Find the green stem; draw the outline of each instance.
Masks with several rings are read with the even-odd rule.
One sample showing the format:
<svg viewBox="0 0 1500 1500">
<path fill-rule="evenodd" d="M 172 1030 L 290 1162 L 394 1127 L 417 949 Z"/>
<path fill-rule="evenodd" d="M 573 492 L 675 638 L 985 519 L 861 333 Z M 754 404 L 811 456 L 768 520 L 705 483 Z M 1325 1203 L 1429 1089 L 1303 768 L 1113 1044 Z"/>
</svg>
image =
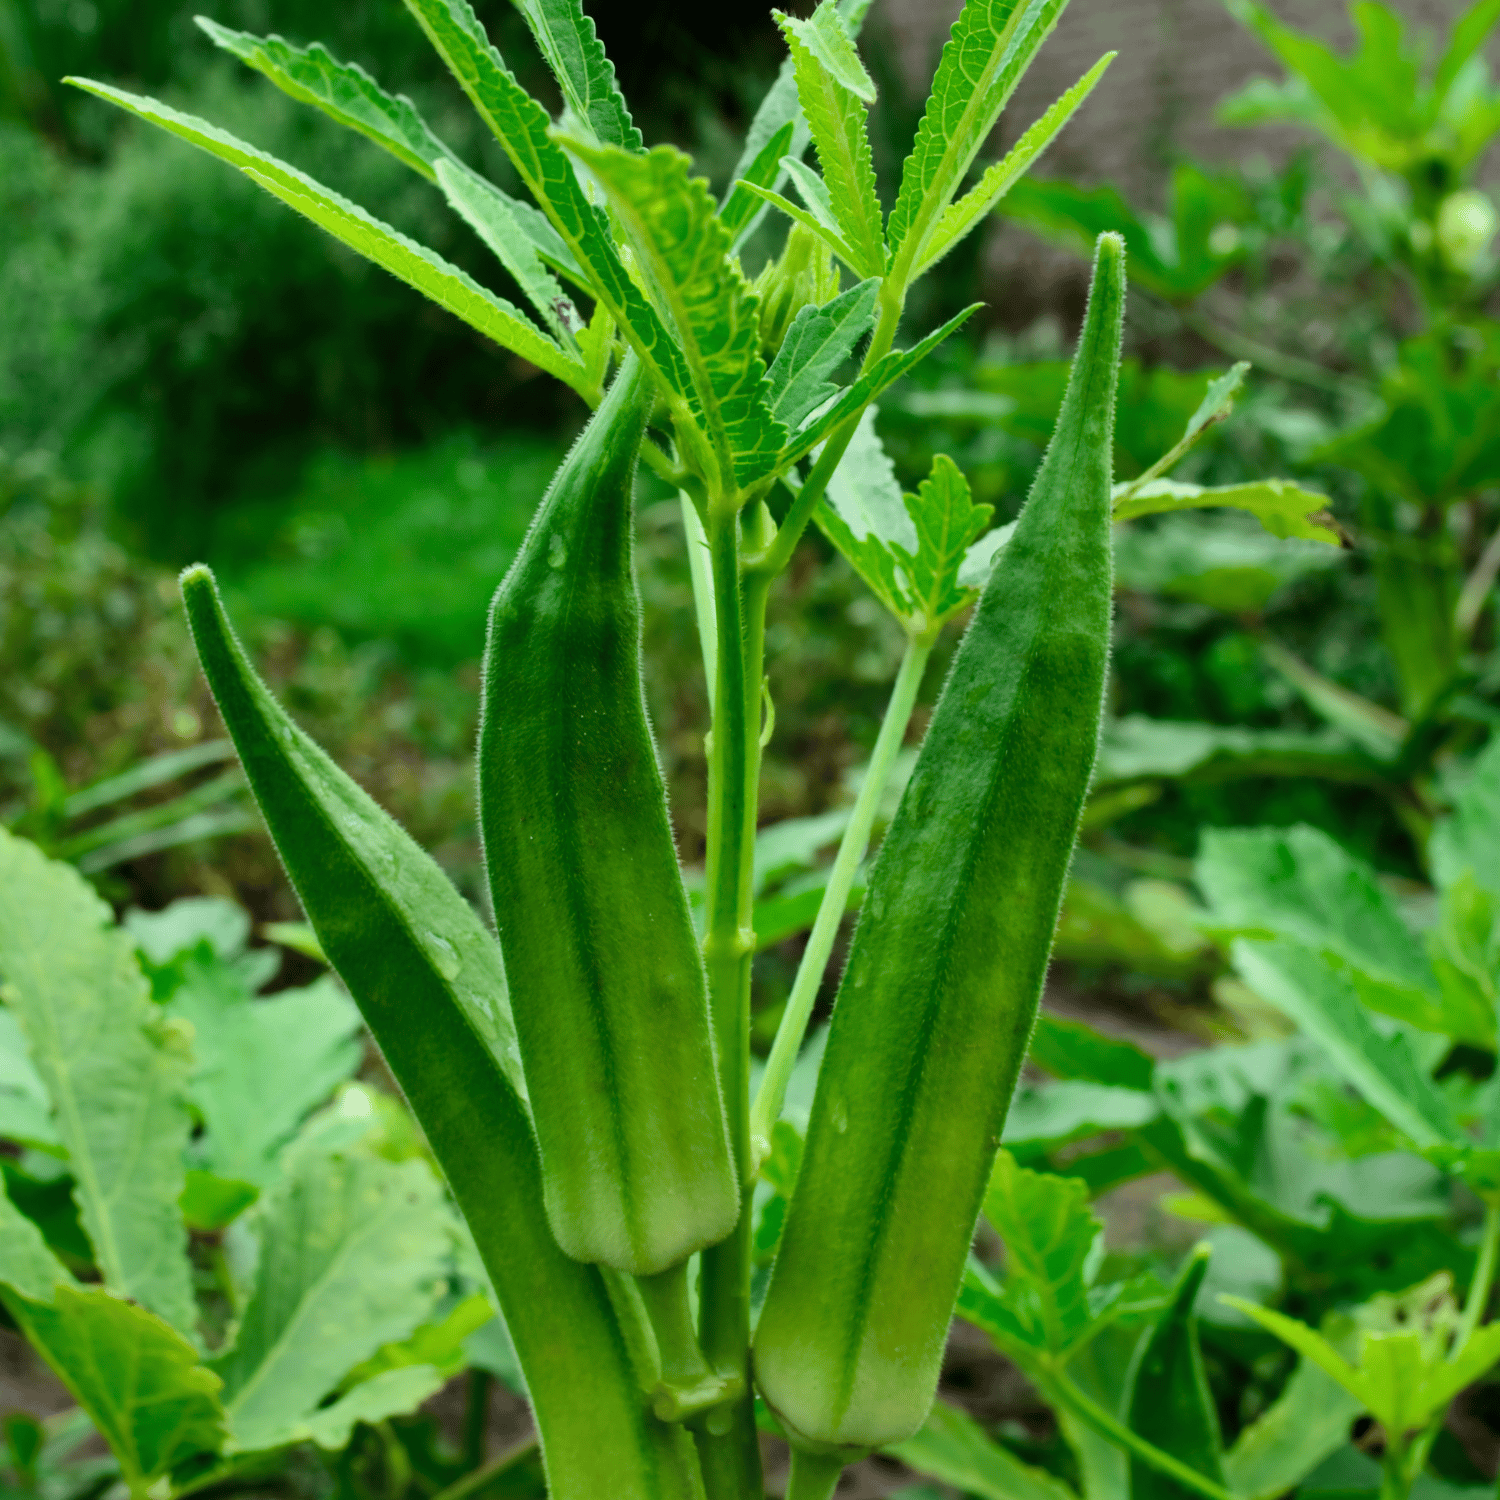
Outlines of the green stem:
<svg viewBox="0 0 1500 1500">
<path fill-rule="evenodd" d="M 1408 1471 L 1406 1445 L 1393 1435 L 1387 1432 L 1387 1446 L 1382 1462 L 1382 1480 L 1378 1500 L 1406 1500 L 1409 1494 L 1411 1481 Z"/>
<path fill-rule="evenodd" d="M 793 1448 L 786 1500 L 831 1500 L 845 1465 L 841 1458 L 813 1454 Z"/>
<path fill-rule="evenodd" d="M 686 1262 L 656 1276 L 635 1279 L 656 1344 L 660 1376 L 650 1395 L 655 1416 L 664 1421 L 681 1421 L 706 1411 L 738 1393 L 737 1383 L 716 1373 L 708 1363 L 699 1344 L 689 1298 Z"/>
<path fill-rule="evenodd" d="M 751 1159 L 758 1166 L 768 1153 L 772 1127 L 781 1112 L 788 1084 L 846 907 L 850 890 L 869 843 L 871 829 L 905 735 L 934 642 L 929 634 L 909 639 L 863 783 L 845 831 L 767 1063 L 766 1070 L 750 1114 Z"/>
<path fill-rule="evenodd" d="M 1488 1304 L 1494 1279 L 1500 1245 L 1500 1198 L 1487 1198 L 1479 1253 L 1454 1341 L 1450 1350 L 1449 1359 L 1457 1358 L 1478 1327 Z"/>
<path fill-rule="evenodd" d="M 467 1375 L 462 1443 L 463 1459 L 466 1469 L 472 1471 L 482 1466 L 485 1460 L 490 1397 L 494 1377 L 486 1370 L 471 1367 Z"/>
<path fill-rule="evenodd" d="M 714 691 L 717 678 L 717 646 L 714 585 L 710 562 L 708 539 L 696 507 L 686 491 L 678 491 L 687 547 L 687 555 L 698 631 L 706 681 L 710 692 Z"/>
<path fill-rule="evenodd" d="M 1121 1421 L 1095 1402 L 1061 1373 L 1045 1382 L 1044 1394 L 1056 1404 L 1065 1407 L 1113 1443 L 1152 1467 L 1209 1500 L 1236 1500 L 1230 1492 L 1132 1431 Z"/>
<path fill-rule="evenodd" d="M 710 739 L 705 958 L 731 1138 L 743 1182 L 749 1183 L 749 1033 L 751 962 L 753 958 L 753 857 L 757 819 L 764 622 L 768 575 L 741 576 L 738 516 L 709 506 L 708 535 L 717 625 L 717 653 L 713 723 Z M 700 1333 L 703 1351 L 715 1372 L 742 1380 L 742 1395 L 732 1406 L 709 1414 L 701 1445 L 705 1485 L 710 1500 L 746 1500 L 762 1492 L 749 1369 L 751 1230 L 748 1186 L 740 1219 L 729 1238 L 701 1254 Z"/>
<path fill-rule="evenodd" d="M 431 1500 L 463 1500 L 488 1486 L 491 1481 L 518 1467 L 537 1451 L 538 1439 L 535 1434 L 509 1447 L 489 1463 L 463 1476 L 452 1484 L 433 1495 Z"/>
</svg>

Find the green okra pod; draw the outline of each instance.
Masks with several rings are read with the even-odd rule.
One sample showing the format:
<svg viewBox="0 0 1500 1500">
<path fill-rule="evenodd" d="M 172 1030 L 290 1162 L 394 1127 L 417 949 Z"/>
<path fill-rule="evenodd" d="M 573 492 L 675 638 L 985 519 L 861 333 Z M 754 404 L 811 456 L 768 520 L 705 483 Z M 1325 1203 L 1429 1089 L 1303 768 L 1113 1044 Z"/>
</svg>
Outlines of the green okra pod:
<svg viewBox="0 0 1500 1500">
<path fill-rule="evenodd" d="M 634 578 L 632 485 L 653 389 L 632 355 L 547 493 L 521 551 L 493 601 L 485 666 L 479 756 L 480 812 L 487 868 L 542 1163 L 548 1217 L 559 1244 L 572 1257 L 642 1276 L 659 1274 L 731 1232 L 739 1214 L 739 1194 L 710 1023 L 704 968 L 691 923 L 643 696 L 640 603 Z"/>
<path fill-rule="evenodd" d="M 1125 285 L 1123 244 L 1107 234 L 1100 241 L 1089 306 L 1057 428 L 1013 537 L 997 561 L 951 671 L 904 799 L 877 858 L 837 999 L 796 1187 L 754 1346 L 759 1387 L 797 1445 L 814 1455 L 848 1456 L 905 1439 L 921 1426 L 934 1396 L 947 1329 L 1010 1099 L 1033 1026 L 1065 880 L 1095 760 L 1108 655 L 1112 585 L 1111 452 Z"/>
</svg>

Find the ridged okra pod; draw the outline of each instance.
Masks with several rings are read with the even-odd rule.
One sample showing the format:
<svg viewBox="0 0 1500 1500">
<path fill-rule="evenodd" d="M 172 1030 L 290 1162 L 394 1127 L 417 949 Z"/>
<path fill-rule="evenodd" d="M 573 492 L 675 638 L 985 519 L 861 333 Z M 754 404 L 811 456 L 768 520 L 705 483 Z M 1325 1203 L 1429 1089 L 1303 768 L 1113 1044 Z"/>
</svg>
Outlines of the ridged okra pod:
<svg viewBox="0 0 1500 1500">
<path fill-rule="evenodd" d="M 1088 310 L 1056 430 L 1011 542 L 999 554 L 932 720 L 912 779 L 878 856 L 837 997 L 798 1180 L 755 1341 L 754 1366 L 760 1388 L 798 1448 L 837 1459 L 905 1439 L 923 1423 L 935 1392 L 946 1334 L 982 1199 L 1036 1013 L 1067 873 L 1097 752 L 1111 617 L 1111 451 L 1125 285 L 1122 242 L 1108 234 L 1100 240 Z"/>
<path fill-rule="evenodd" d="M 660 1273 L 730 1233 L 739 1214 L 739 1195 L 711 1030 L 704 968 L 691 923 L 645 705 L 641 665 L 641 609 L 633 572 L 633 480 L 653 394 L 643 369 L 632 355 L 550 487 L 518 556 L 493 600 L 484 673 L 478 783 L 485 857 L 542 1164 L 547 1213 L 558 1243 L 572 1257 L 642 1276 Z"/>
</svg>

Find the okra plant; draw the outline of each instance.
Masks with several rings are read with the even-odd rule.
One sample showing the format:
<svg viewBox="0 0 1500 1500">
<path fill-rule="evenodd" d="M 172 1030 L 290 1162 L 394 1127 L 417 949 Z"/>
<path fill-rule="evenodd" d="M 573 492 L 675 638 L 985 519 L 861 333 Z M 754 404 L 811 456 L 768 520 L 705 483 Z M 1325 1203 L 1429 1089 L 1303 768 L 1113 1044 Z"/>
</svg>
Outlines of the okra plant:
<svg viewBox="0 0 1500 1500">
<path fill-rule="evenodd" d="M 258 804 L 323 950 L 348 986 L 446 1177 L 502 1308 L 535 1412 L 550 1493 L 558 1500 L 751 1500 L 762 1493 L 756 1402 L 791 1441 L 794 1500 L 824 1500 L 848 1461 L 913 1438 L 931 1409 L 946 1334 L 1037 1007 L 1067 869 L 1093 773 L 1106 673 L 1114 520 L 1232 500 L 1162 483 L 1112 491 L 1111 450 L 1125 292 L 1123 244 L 1100 238 L 1087 314 L 1051 447 L 1017 523 L 994 530 L 951 460 L 903 499 L 878 442 L 873 403 L 975 310 L 904 348 L 897 338 L 910 289 L 986 217 L 1098 84 L 1106 56 L 964 190 L 987 138 L 1066 0 L 970 0 L 955 23 L 889 214 L 877 199 L 865 116 L 875 90 L 855 48 L 864 0 L 824 0 L 807 20 L 774 12 L 790 51 L 721 202 L 675 148 L 644 146 L 579 0 L 518 0 L 565 103 L 559 121 L 522 90 L 465 0 L 407 0 L 408 8 L 505 151 L 528 197 L 512 198 L 450 152 L 410 106 L 325 50 L 203 25 L 210 37 L 290 93 L 370 138 L 434 184 L 499 259 L 532 310 L 520 309 L 305 175 L 204 121 L 98 82 L 79 85 L 225 160 L 316 224 L 574 391 L 593 411 L 493 601 L 484 671 L 477 799 L 497 931 L 489 930 L 423 851 L 295 726 L 254 673 L 202 565 L 181 583 L 196 649 Z M 826 531 L 900 622 L 910 644 L 767 1068 L 752 1099 L 749 1030 L 759 755 L 775 724 L 763 666 L 766 598 L 811 521 Z M 630 497 L 639 463 L 680 491 L 712 711 L 702 936 L 694 931 L 643 700 Z M 947 623 L 972 607 L 972 620 L 867 886 L 763 1308 L 753 1306 L 754 1189 L 772 1159 L 789 1076 L 934 643 Z M 784 247 L 751 282 L 739 260 L 749 232 L 772 210 L 788 223 Z M 48 1307 L 47 1273 L 34 1264 L 16 1293 Z M 1291 523 L 1320 535 L 1308 496 Z"/>
</svg>

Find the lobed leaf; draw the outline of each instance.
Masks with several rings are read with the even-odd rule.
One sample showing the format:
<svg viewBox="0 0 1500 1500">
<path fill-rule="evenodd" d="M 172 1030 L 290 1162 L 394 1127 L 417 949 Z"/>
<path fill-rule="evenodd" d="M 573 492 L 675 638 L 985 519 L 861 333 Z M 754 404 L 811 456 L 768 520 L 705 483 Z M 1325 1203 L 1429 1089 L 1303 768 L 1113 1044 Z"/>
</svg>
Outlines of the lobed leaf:
<svg viewBox="0 0 1500 1500">
<path fill-rule="evenodd" d="M 218 1378 L 198 1361 L 194 1348 L 177 1332 L 147 1310 L 112 1295 L 106 1288 L 57 1285 L 48 1301 L 35 1301 L 13 1294 L 4 1295 L 4 1303 L 33 1346 L 57 1374 L 109 1446 L 132 1493 L 139 1495 L 179 1464 L 205 1453 L 218 1454 L 225 1436 Z"/>
<path fill-rule="evenodd" d="M 79 1216 L 108 1289 L 138 1301 L 189 1335 L 197 1323 L 184 1226 L 176 1204 L 184 1185 L 183 1157 L 191 1124 L 184 1095 L 190 1055 L 183 1038 L 154 1007 L 129 934 L 114 927 L 110 910 L 72 867 L 48 860 L 34 846 L 0 829 L 0 976 L 54 1110 L 58 1138 L 67 1151 Z"/>
<path fill-rule="evenodd" d="M 938 220 L 913 272 L 913 277 L 922 275 L 948 253 L 1013 187 L 1046 150 L 1090 94 L 1118 53 L 1109 51 L 1035 122 L 1002 160 L 988 167 L 978 183 L 961 199 L 949 205 Z"/>
<path fill-rule="evenodd" d="M 223 1401 L 235 1448 L 251 1451 L 281 1446 L 300 1438 L 302 1426 L 340 1379 L 383 1344 L 405 1338 L 431 1314 L 451 1250 L 452 1227 L 439 1184 L 423 1159 L 396 1164 L 360 1153 L 338 1156 L 302 1149 L 288 1174 L 259 1211 L 259 1253 L 254 1284 L 240 1319 L 234 1346 L 213 1363 L 224 1384 Z"/>
<path fill-rule="evenodd" d="M 883 217 L 876 190 L 864 101 L 874 99 L 874 89 L 857 58 L 832 0 L 822 0 L 812 19 L 804 22 L 773 11 L 790 48 L 799 98 L 823 172 L 830 213 L 856 276 L 880 276 L 885 270 Z M 804 181 L 802 163 L 791 157 L 785 164 L 802 189 Z M 818 208 L 804 188 L 804 197 L 819 218 Z"/>
<path fill-rule="evenodd" d="M 526 319 L 517 308 L 479 286 L 466 273 L 288 165 L 204 121 L 149 99 L 82 79 L 70 79 L 77 86 L 107 100 L 234 165 L 249 178 L 358 253 L 377 264 L 488 337 L 577 389 L 582 380 L 582 365 Z"/>
<path fill-rule="evenodd" d="M 675 333 L 692 382 L 691 417 L 714 458 L 726 490 L 767 471 L 785 440 L 785 428 L 773 418 L 767 400 L 764 365 L 759 356 L 759 305 L 736 261 L 730 258 L 730 235 L 718 217 L 704 179 L 690 177 L 691 159 L 672 147 L 660 146 L 640 155 L 570 140 L 568 146 L 598 177 L 624 230 L 653 301 Z"/>
<path fill-rule="evenodd" d="M 632 120 L 592 19 L 584 13 L 580 0 L 516 0 L 539 49 L 558 82 L 571 112 L 599 142 L 635 151 L 643 149 L 642 135 Z"/>
<path fill-rule="evenodd" d="M 994 508 L 987 505 L 974 506 L 966 479 L 949 456 L 936 455 L 929 478 L 922 483 L 916 495 L 906 495 L 905 504 L 918 538 L 915 552 L 894 544 L 905 571 L 914 610 L 912 628 L 931 631 L 974 600 L 975 592 L 959 578 L 973 545 L 987 529 Z"/>
<path fill-rule="evenodd" d="M 775 419 L 794 432 L 808 414 L 837 394 L 839 389 L 829 378 L 850 357 L 856 344 L 873 325 L 880 282 L 873 277 L 853 287 L 822 306 L 806 305 L 798 311 L 768 372 L 766 397 Z"/>
<path fill-rule="evenodd" d="M 900 191 L 887 228 L 899 280 L 908 285 L 915 267 L 921 263 L 938 222 L 1033 58 L 1055 25 L 1068 0 L 967 0 L 944 48 L 911 153 L 904 164 Z"/>
<path fill-rule="evenodd" d="M 552 123 L 543 107 L 521 87 L 490 43 L 468 0 L 405 0 L 408 8 L 508 155 L 521 178 L 588 279 L 588 285 L 657 378 L 669 400 L 684 404 L 691 386 L 681 352 L 620 258 L 604 210 L 589 199 L 564 151 L 551 136 Z"/>
<path fill-rule="evenodd" d="M 204 16 L 196 16 L 196 24 L 218 46 L 266 76 L 285 93 L 324 112 L 340 124 L 358 132 L 431 181 L 435 181 L 435 166 L 441 159 L 462 166 L 455 154 L 433 133 L 405 95 L 390 96 L 360 65 L 337 61 L 319 41 L 302 48 L 274 34 L 264 38 L 226 27 Z"/>
<path fill-rule="evenodd" d="M 1341 546 L 1340 534 L 1326 523 L 1328 497 L 1281 478 L 1210 487 L 1158 478 L 1134 490 L 1116 505 L 1114 516 L 1117 523 L 1147 515 L 1217 507 L 1240 509 L 1254 515 L 1272 536 L 1301 538 Z"/>
</svg>

